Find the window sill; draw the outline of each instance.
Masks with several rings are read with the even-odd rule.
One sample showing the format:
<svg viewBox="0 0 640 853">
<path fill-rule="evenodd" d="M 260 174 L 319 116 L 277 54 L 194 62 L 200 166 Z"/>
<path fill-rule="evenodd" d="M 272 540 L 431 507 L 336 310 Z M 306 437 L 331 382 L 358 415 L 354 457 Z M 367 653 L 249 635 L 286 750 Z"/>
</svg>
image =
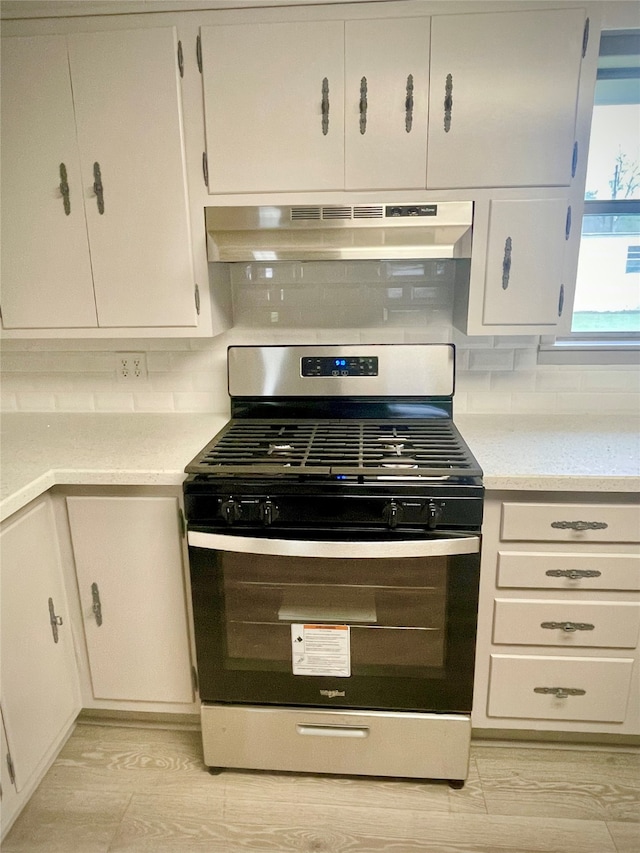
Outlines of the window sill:
<svg viewBox="0 0 640 853">
<path fill-rule="evenodd" d="M 638 337 L 631 338 L 607 339 L 584 338 L 562 339 L 551 336 L 543 336 L 540 340 L 537 360 L 538 364 L 599 364 L 603 365 L 618 364 L 640 364 L 640 341 Z"/>
</svg>

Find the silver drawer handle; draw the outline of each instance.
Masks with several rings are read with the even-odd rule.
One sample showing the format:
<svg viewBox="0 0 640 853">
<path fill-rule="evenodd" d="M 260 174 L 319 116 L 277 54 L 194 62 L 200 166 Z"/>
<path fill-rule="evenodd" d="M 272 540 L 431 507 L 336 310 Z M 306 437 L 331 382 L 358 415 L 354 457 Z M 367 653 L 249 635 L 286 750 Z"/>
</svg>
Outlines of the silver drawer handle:
<svg viewBox="0 0 640 853">
<path fill-rule="evenodd" d="M 338 737 L 359 738 L 365 738 L 369 736 L 369 728 L 365 727 L 330 725 L 296 724 L 296 732 L 301 735 Z"/>
<path fill-rule="evenodd" d="M 553 577 L 566 577 L 573 580 L 584 578 L 600 577 L 602 573 L 598 570 L 574 570 L 564 569 L 566 570 L 557 569 L 555 570 L 548 570 L 545 572 L 546 576 Z"/>
<path fill-rule="evenodd" d="M 594 630 L 595 626 L 589 623 L 565 622 L 555 622 L 552 621 L 548 622 L 542 622 L 540 627 L 544 629 L 560 629 L 566 632 L 585 631 Z"/>
<path fill-rule="evenodd" d="M 552 528 L 565 530 L 569 529 L 578 531 L 607 529 L 609 525 L 605 522 L 576 520 L 578 521 L 556 521 L 551 523 Z"/>
<path fill-rule="evenodd" d="M 585 695 L 587 692 L 583 689 L 575 688 L 553 687 L 536 687 L 533 692 L 541 694 L 551 694 L 560 699 L 568 698 L 568 696 L 574 696 Z"/>
</svg>

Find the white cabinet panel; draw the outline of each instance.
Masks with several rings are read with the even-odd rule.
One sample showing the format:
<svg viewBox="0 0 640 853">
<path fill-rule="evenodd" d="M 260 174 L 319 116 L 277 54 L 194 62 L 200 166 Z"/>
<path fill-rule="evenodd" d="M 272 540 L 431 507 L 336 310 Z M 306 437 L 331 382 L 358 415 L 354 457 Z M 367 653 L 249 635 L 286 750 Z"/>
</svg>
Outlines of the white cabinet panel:
<svg viewBox="0 0 640 853">
<path fill-rule="evenodd" d="M 195 326 L 194 278 L 187 204 L 175 32 L 173 27 L 105 33 L 85 33 L 69 35 L 69 54 L 80 151 L 99 325 L 103 327 L 136 326 Z M 99 164 L 104 193 L 104 211 L 101 215 L 93 189 L 95 162 Z"/>
<path fill-rule="evenodd" d="M 201 29 L 209 186 L 209 193 L 232 193 L 301 190 L 330 190 L 344 185 L 344 23 L 339 21 L 305 23 L 277 23 L 206 26 Z"/>
<path fill-rule="evenodd" d="M 170 27 L 50 36 L 2 38 L 3 109 L 2 138 L 3 255 L 2 323 L 5 329 L 195 328 L 197 324 L 193 262 L 187 196 L 176 31 Z M 65 210 L 61 191 L 63 163 L 69 190 L 69 214 Z M 100 213 L 95 186 L 102 182 L 104 209 Z"/>
<path fill-rule="evenodd" d="M 96 326 L 96 315 L 83 200 L 83 185 L 80 170 L 65 36 L 3 38 L 1 52 L 2 74 L 2 118 L 1 129 L 2 179 L 2 315 L 4 328 L 43 328 Z M 62 167 L 65 171 L 69 192 L 69 214 L 65 213 L 63 197 L 60 191 Z"/>
<path fill-rule="evenodd" d="M 640 556 L 627 554 L 546 552 L 512 551 L 499 551 L 497 557 L 497 586 L 501 587 L 576 590 L 640 590 Z"/>
<path fill-rule="evenodd" d="M 350 189 L 423 189 L 426 183 L 427 131 L 430 18 L 417 18 L 346 21 L 345 30 L 345 188 Z"/>
<path fill-rule="evenodd" d="M 640 627 L 640 604 L 633 602 L 585 602 L 574 600 L 541 600 L 495 599 L 493 640 L 495 644 L 568 647 L 633 648 L 637 646 Z"/>
<path fill-rule="evenodd" d="M 562 277 L 568 204 L 566 198 L 544 199 L 492 200 L 490 204 L 483 316 L 483 322 L 488 325 L 556 325 L 562 312 Z"/>
<path fill-rule="evenodd" d="M 94 697 L 98 699 L 186 703 L 193 702 L 190 656 L 177 499 L 170 497 L 68 497 L 67 503 Z"/>
<path fill-rule="evenodd" d="M 640 506 L 631 504 L 527 503 L 505 502 L 502 507 L 501 540 L 512 540 L 584 542 L 640 542 Z"/>
<path fill-rule="evenodd" d="M 434 188 L 568 186 L 570 182 L 579 76 L 581 66 L 584 14 L 583 9 L 504 12 L 433 17 L 432 35 L 427 187 Z"/>
<path fill-rule="evenodd" d="M 2 703 L 6 732 L 14 766 L 17 790 L 22 791 L 56 741 L 72 723 L 80 708 L 76 665 L 54 523 L 49 500 L 45 498 L 3 526 L 0 536 L 0 547 L 2 571 L 1 627 Z M 52 625 L 52 610 L 60 624 Z"/>
<path fill-rule="evenodd" d="M 633 662 L 632 658 L 588 658 L 498 655 L 492 653 L 488 711 L 488 716 L 536 719 L 615 722 L 622 722 L 626 716 Z"/>
</svg>

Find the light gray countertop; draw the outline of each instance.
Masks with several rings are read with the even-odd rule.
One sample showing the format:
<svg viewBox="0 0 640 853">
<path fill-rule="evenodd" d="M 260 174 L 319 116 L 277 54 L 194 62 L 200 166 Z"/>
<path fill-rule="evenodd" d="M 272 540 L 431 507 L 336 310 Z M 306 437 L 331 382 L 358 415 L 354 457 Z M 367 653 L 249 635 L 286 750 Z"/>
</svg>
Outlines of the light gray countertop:
<svg viewBox="0 0 640 853">
<path fill-rule="evenodd" d="M 0 469 L 0 521 L 55 485 L 178 485 L 184 480 L 184 467 L 226 422 L 227 414 L 184 414 L 4 413 L 1 420 Z M 630 416 L 542 415 L 458 415 L 453 419 L 484 471 L 484 483 L 488 490 L 532 490 L 594 492 L 640 492 L 640 419 Z"/>
</svg>

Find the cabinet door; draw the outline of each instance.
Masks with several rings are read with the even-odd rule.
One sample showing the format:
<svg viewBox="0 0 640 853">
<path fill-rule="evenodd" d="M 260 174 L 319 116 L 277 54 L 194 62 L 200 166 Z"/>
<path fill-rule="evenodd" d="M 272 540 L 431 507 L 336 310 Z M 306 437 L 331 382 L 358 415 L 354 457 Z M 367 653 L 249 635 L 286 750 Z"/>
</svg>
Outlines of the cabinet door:
<svg viewBox="0 0 640 853">
<path fill-rule="evenodd" d="M 49 501 L 45 499 L 37 503 L 25 513 L 3 526 L 0 536 L 2 572 L 1 627 L 2 704 L 8 742 L 14 765 L 17 791 L 21 791 L 55 742 L 72 723 L 80 709 L 79 691 L 70 622 L 68 617 L 54 522 Z M 60 624 L 52 625 L 55 617 L 59 617 Z"/>
<path fill-rule="evenodd" d="M 68 497 L 67 502 L 94 697 L 98 699 L 190 703 L 193 697 L 180 533 L 178 527 L 178 503 L 174 497 Z"/>
<path fill-rule="evenodd" d="M 415 18 L 351 21 L 345 23 L 345 185 L 347 189 L 387 189 L 424 188 L 426 184 L 427 131 L 430 19 L 426 17 Z"/>
<path fill-rule="evenodd" d="M 4 328 L 24 329 L 97 326 L 83 197 L 65 36 L 2 38 L 1 64 L 2 74 L 1 172 L 2 220 L 2 314 Z M 68 205 L 66 210 L 61 188 L 65 171 L 68 188 Z"/>
<path fill-rule="evenodd" d="M 99 326 L 104 327 L 195 326 L 197 322 L 185 172 L 176 34 L 173 27 L 104 33 L 81 33 L 68 36 L 73 91 Z M 101 212 L 93 184 L 98 183 L 94 164 L 98 164 L 105 208 Z"/>
<path fill-rule="evenodd" d="M 341 189 L 344 184 L 344 22 L 324 22 L 213 26 L 201 28 L 209 193 L 223 193 Z"/>
<path fill-rule="evenodd" d="M 488 325 L 556 325 L 563 308 L 562 271 L 566 240 L 567 200 L 559 198 L 530 200 L 492 200 L 490 206 L 483 316 L 483 322 Z"/>
<path fill-rule="evenodd" d="M 502 187 L 568 185 L 570 181 L 579 75 L 581 66 L 584 14 L 582 9 L 523 11 L 434 17 L 432 23 L 431 70 L 427 184 L 429 188 Z"/>
</svg>

